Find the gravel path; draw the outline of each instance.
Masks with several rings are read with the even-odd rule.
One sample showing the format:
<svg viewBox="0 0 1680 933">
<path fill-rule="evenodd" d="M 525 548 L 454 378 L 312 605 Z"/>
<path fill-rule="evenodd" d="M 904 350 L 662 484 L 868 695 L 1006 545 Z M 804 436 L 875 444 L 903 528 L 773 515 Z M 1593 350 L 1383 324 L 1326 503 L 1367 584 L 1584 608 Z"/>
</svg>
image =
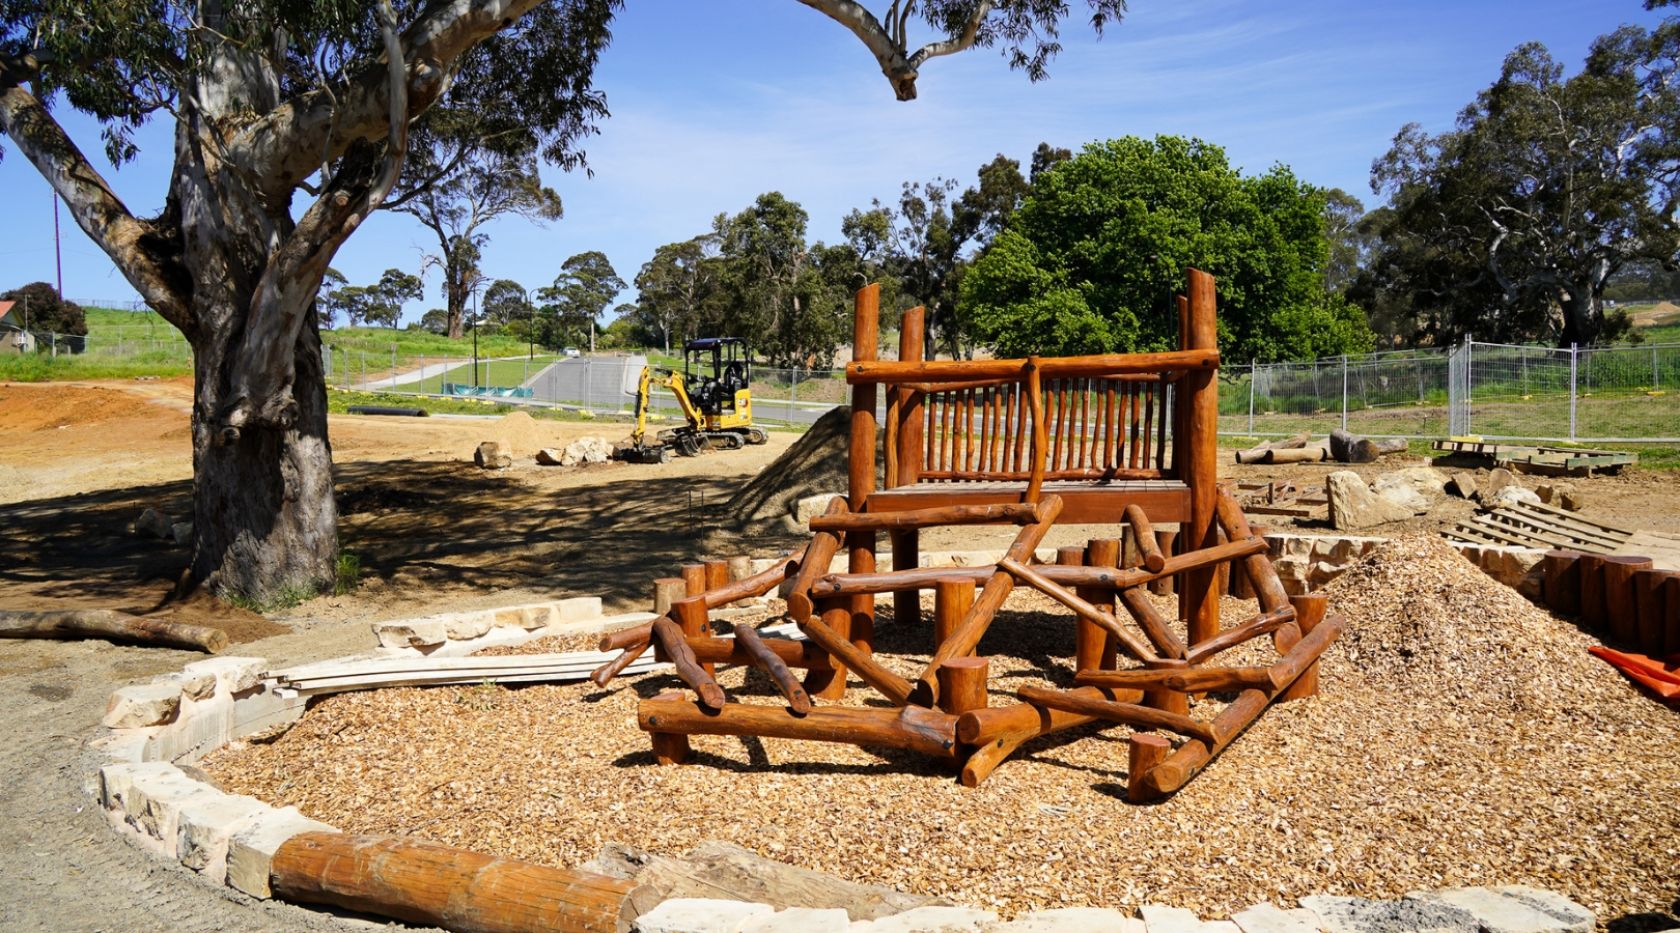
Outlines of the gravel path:
<svg viewBox="0 0 1680 933">
<path fill-rule="evenodd" d="M 102 642 L 0 641 L 0 709 L 7 710 L 7 729 L 0 733 L 0 930 L 72 932 L 83 931 L 366 931 L 375 925 L 284 904 L 250 899 L 229 888 L 208 884 L 198 874 L 142 850 L 116 834 L 92 800 L 90 778 L 98 762 L 85 743 L 94 735 L 112 687 L 178 669 L 203 655 L 166 650 L 118 647 Z M 337 633 L 292 634 L 236 647 L 239 652 L 279 658 L 325 657 L 349 652 L 351 642 L 366 642 L 366 629 Z"/>
</svg>

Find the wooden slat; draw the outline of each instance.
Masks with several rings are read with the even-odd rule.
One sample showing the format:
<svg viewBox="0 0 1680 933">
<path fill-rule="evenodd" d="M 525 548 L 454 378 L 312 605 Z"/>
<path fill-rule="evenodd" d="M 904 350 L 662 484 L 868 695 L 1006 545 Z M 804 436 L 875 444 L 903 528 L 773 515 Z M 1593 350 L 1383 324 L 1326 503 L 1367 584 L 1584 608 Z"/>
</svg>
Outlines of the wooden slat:
<svg viewBox="0 0 1680 933">
<path fill-rule="evenodd" d="M 1194 371 L 1215 371 L 1220 359 L 1217 349 L 1206 348 L 1148 353 L 1111 354 L 1041 358 L 1045 377 L 1064 378 L 1079 376 L 1113 376 L 1127 374 L 1157 375 L 1177 370 Z M 847 383 L 972 381 L 977 379 L 1019 376 L 1029 361 L 1025 359 L 928 361 L 911 362 L 899 361 L 857 360 L 846 366 Z"/>
<path fill-rule="evenodd" d="M 1134 469 L 1138 468 L 1140 461 L 1139 433 L 1141 428 L 1139 399 L 1135 389 L 1130 396 L 1129 416 L 1130 426 L 1130 433 L 1128 445 L 1129 457 L 1129 466 Z"/>
</svg>

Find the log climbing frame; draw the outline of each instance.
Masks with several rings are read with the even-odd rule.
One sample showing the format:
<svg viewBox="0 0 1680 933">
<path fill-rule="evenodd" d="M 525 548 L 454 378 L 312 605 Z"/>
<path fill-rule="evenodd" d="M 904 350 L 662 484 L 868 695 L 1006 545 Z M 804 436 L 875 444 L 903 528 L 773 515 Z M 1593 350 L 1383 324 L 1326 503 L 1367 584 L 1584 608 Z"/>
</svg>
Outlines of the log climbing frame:
<svg viewBox="0 0 1680 933">
<path fill-rule="evenodd" d="M 1178 298 L 1179 349 L 1167 352 L 973 361 L 924 361 L 925 312 L 914 308 L 902 317 L 898 361 L 877 360 L 879 286 L 866 286 L 856 296 L 847 496 L 812 521 L 809 545 L 754 576 L 731 583 L 688 572 L 685 594 L 655 623 L 602 639 L 624 653 L 594 674 L 603 685 L 651 645 L 693 692 L 669 691 L 641 702 L 637 718 L 661 764 L 684 763 L 692 734 L 738 735 L 842 742 L 912 751 L 952 761 L 966 786 L 976 786 L 1027 741 L 1094 722 L 1130 727 L 1127 799 L 1142 802 L 1170 795 L 1191 779 L 1272 703 L 1315 695 L 1319 657 L 1343 628 L 1319 594 L 1289 597 L 1236 500 L 1217 485 L 1216 307 L 1213 276 L 1191 269 L 1185 295 Z M 976 654 L 997 612 L 1017 585 L 1039 590 L 1074 615 L 1075 668 L 1066 689 L 1020 688 L 995 706 L 985 657 Z M 873 652 L 875 597 L 890 592 L 899 624 L 920 622 L 923 590 L 934 592 L 933 658 L 912 680 L 879 663 Z M 992 566 L 918 568 L 920 529 L 975 524 L 1015 525 L 1016 538 Z M 741 625 L 732 638 L 712 635 L 708 610 L 780 589 L 804 639 L 773 638 Z M 717 664 L 746 664 L 765 672 L 786 702 L 781 706 L 730 702 L 713 677 Z M 1055 565 L 1035 564 L 1036 551 L 1056 522 L 1113 525 L 1117 534 L 1060 550 Z M 1219 595 L 1228 574 L 1243 574 L 1259 612 L 1230 626 L 1221 624 Z M 1220 666 L 1219 653 L 1268 636 L 1277 658 L 1264 666 Z M 1144 592 L 1169 581 L 1179 594 L 1177 625 L 1162 616 Z M 859 679 L 891 705 L 841 705 L 849 677 Z M 1212 692 L 1230 698 L 1210 719 L 1191 716 L 1191 698 Z M 892 568 L 876 567 L 881 532 L 890 536 Z M 847 572 L 831 573 L 831 563 L 843 552 Z M 885 390 L 885 438 L 877 418 Z"/>
</svg>

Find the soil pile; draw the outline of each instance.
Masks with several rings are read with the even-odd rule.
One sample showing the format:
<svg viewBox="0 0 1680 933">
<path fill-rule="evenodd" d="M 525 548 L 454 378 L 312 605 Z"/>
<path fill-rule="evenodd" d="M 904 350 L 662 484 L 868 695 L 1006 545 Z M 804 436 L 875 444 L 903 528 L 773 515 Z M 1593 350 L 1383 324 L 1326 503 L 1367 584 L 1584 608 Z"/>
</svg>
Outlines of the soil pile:
<svg viewBox="0 0 1680 933">
<path fill-rule="evenodd" d="M 842 406 L 825 413 L 806 433 L 780 456 L 734 494 L 725 504 L 724 513 L 730 522 L 744 529 L 763 529 L 769 531 L 804 531 L 791 520 L 792 505 L 799 499 L 819 494 L 846 491 L 850 427 L 850 408 Z"/>
<path fill-rule="evenodd" d="M 486 439 L 500 443 L 502 447 L 502 452 L 516 459 L 534 457 L 538 450 L 555 445 L 554 436 L 526 412 L 514 411 L 497 420 Z"/>
<path fill-rule="evenodd" d="M 35 387 L 0 385 L 0 431 L 36 431 L 103 422 L 152 414 L 154 410 L 149 404 L 127 393 L 113 389 L 76 387 L 66 391 L 42 391 Z"/>
</svg>

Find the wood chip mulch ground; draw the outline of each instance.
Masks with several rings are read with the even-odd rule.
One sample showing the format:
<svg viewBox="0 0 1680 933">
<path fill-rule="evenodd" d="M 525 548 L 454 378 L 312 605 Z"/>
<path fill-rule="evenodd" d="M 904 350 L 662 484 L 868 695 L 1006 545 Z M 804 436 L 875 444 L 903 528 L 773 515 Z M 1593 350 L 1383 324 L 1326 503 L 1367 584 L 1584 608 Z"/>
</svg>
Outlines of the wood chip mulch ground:
<svg viewBox="0 0 1680 933">
<path fill-rule="evenodd" d="M 680 686 L 671 676 L 647 675 L 601 690 L 591 685 L 401 689 L 344 694 L 324 699 L 293 729 L 267 744 L 235 743 L 202 763 L 224 789 L 292 806 L 348 831 L 405 834 L 558 866 L 584 863 L 611 841 L 678 856 L 707 839 L 725 840 L 789 863 L 1011 914 L 1053 906 L 1172 904 L 1218 918 L 1265 899 L 1291 907 L 1296 897 L 1322 892 L 1392 899 L 1413 889 L 1472 884 L 1528 884 L 1559 891 L 1593 909 L 1604 923 L 1635 912 L 1668 912 L 1680 893 L 1680 715 L 1651 701 L 1584 650 L 1596 640 L 1483 575 L 1436 538 L 1397 539 L 1330 585 L 1331 611 L 1348 616 L 1349 630 L 1325 657 L 1319 697 L 1273 707 L 1185 790 L 1157 806 L 1125 804 L 1126 729 L 1075 730 L 1029 746 L 978 789 L 964 789 L 941 766 L 913 755 L 790 741 L 695 736 L 695 765 L 658 768 L 633 718 L 637 699 Z M 1073 638 L 1068 614 L 1034 594 L 1017 593 L 981 648 L 993 659 L 994 704 L 1028 683 L 1068 683 Z M 896 625 L 884 617 L 877 631 L 882 660 L 911 674 L 927 659 L 928 624 Z M 719 677 L 734 699 L 771 704 L 771 687 L 758 673 L 732 669 Z M 1253 604 L 1226 600 L 1226 622 L 1252 614 Z M 866 703 L 875 695 L 855 681 L 847 702 Z M 1192 712 L 1207 717 L 1219 704 L 1210 698 Z"/>
</svg>

